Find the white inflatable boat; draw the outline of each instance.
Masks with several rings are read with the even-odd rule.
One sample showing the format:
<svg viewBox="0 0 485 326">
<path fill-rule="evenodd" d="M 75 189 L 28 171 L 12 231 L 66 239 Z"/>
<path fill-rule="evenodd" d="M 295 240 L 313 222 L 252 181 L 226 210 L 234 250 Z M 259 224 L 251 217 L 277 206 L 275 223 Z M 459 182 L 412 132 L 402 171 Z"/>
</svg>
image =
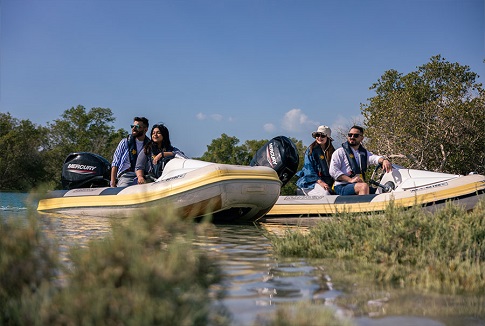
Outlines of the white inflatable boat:
<svg viewBox="0 0 485 326">
<path fill-rule="evenodd" d="M 370 183 L 377 187 L 375 194 L 347 196 L 330 195 L 326 196 L 280 196 L 273 207 L 261 221 L 289 221 L 289 218 L 308 217 L 315 217 L 333 215 L 338 212 L 367 213 L 383 211 L 391 201 L 396 205 L 404 207 L 419 205 L 428 209 L 435 209 L 442 206 L 449 201 L 462 205 L 467 209 L 472 209 L 481 199 L 485 198 L 485 176 L 477 174 L 458 175 L 409 169 L 394 165 L 391 173 L 382 173 L 382 169 L 377 168 L 372 175 Z"/>
<path fill-rule="evenodd" d="M 37 208 L 39 212 L 81 216 L 127 216 L 143 208 L 157 207 L 161 210 L 171 207 L 176 208 L 181 216 L 195 218 L 210 215 L 217 222 L 228 222 L 254 220 L 262 216 L 269 211 L 278 198 L 282 184 L 276 172 L 269 167 L 259 166 L 242 166 L 210 163 L 196 160 L 175 158 L 169 161 L 165 167 L 162 175 L 156 182 L 117 188 L 84 186 L 76 189 L 51 191 L 46 198 L 40 200 Z M 83 176 L 87 174 L 94 173 L 97 167 L 95 163 L 79 164 L 71 160 L 64 164 L 64 170 Z M 78 154 L 90 154 L 88 153 L 73 153 L 73 158 Z"/>
</svg>

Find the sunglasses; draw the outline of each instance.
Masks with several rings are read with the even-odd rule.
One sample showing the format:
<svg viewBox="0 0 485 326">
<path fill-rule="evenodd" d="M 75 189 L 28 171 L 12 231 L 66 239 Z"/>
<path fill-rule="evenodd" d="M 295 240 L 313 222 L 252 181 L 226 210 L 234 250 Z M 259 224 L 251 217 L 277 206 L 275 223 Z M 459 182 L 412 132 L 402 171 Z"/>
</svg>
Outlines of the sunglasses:
<svg viewBox="0 0 485 326">
<path fill-rule="evenodd" d="M 318 137 L 322 138 L 326 138 L 327 136 L 325 134 L 321 133 L 315 133 L 315 138 L 319 138 Z"/>
<path fill-rule="evenodd" d="M 137 129 L 141 129 L 143 127 L 139 125 L 131 125 L 131 129 L 135 129 L 133 128 Z"/>
<path fill-rule="evenodd" d="M 348 133 L 348 137 L 351 138 L 358 138 L 362 135 L 360 134 L 356 133 L 358 134 Z"/>
</svg>

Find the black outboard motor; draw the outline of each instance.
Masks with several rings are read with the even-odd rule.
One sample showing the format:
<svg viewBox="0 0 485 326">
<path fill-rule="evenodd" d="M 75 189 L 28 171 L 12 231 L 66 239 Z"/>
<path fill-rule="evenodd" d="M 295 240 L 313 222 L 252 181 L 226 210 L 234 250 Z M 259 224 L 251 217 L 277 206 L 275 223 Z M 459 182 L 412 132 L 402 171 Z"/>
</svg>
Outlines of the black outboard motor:
<svg viewBox="0 0 485 326">
<path fill-rule="evenodd" d="M 299 153 L 294 143 L 288 138 L 284 136 L 277 136 L 269 141 L 257 151 L 250 163 L 251 166 L 267 166 L 273 168 L 277 173 L 284 186 L 295 174 L 297 171 L 299 163 Z"/>
<path fill-rule="evenodd" d="M 87 152 L 70 153 L 65 160 L 63 166 L 61 179 L 62 185 L 64 189 L 88 188 L 95 187 L 105 187 L 109 186 L 110 178 L 110 171 L 111 167 L 109 161 L 102 157 L 96 154 Z"/>
</svg>

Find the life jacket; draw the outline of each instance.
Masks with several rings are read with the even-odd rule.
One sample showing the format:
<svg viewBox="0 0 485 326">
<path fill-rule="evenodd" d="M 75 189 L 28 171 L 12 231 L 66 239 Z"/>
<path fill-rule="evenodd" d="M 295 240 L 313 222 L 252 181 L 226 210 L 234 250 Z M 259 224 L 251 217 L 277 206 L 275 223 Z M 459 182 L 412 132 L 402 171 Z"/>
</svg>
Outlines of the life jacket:
<svg viewBox="0 0 485 326">
<path fill-rule="evenodd" d="M 174 157 L 165 157 L 160 160 L 155 164 L 153 161 L 154 157 L 160 153 L 161 152 L 157 145 L 158 144 L 153 143 L 151 147 L 149 153 L 147 153 L 147 158 L 150 168 L 147 174 L 147 177 L 154 181 L 160 177 L 167 162 L 171 160 Z M 165 152 L 169 151 L 167 152 L 173 151 L 173 147 L 169 148 L 167 148 L 161 149 Z"/>
<path fill-rule="evenodd" d="M 318 175 L 325 183 L 331 187 L 333 185 L 334 181 L 332 177 L 330 175 L 328 165 L 326 159 L 325 154 L 321 146 L 315 146 L 313 149 L 311 154 L 316 162 L 318 162 L 317 171 Z"/>
<path fill-rule="evenodd" d="M 128 135 L 127 137 L 129 156 L 130 163 L 130 167 L 129 171 L 134 172 L 135 170 L 136 163 L 138 154 L 136 144 L 136 138 L 132 135 Z M 150 139 L 146 136 L 145 137 L 143 143 L 143 147 L 148 143 Z"/>
<path fill-rule="evenodd" d="M 361 164 L 360 166 L 358 165 L 356 160 L 354 156 L 354 153 L 351 148 L 349 143 L 347 142 L 346 142 L 341 145 L 344 150 L 351 168 L 351 174 L 350 176 L 351 178 L 355 176 L 360 174 L 362 177 L 362 179 L 364 179 L 366 170 L 367 170 L 367 152 L 365 148 L 361 145 L 360 145 L 358 149 L 359 155 L 359 160 Z"/>
<path fill-rule="evenodd" d="M 318 178 L 322 180 L 330 186 L 332 186 L 334 182 L 333 178 L 330 176 L 329 171 L 328 165 L 323 151 L 319 145 L 313 148 L 312 153 L 309 153 L 310 149 L 308 148 L 305 153 L 305 155 L 311 158 L 316 164 L 315 171 Z M 313 188 L 315 183 L 316 183 L 317 179 L 313 178 L 309 178 L 305 177 L 305 168 L 295 173 L 299 178 L 296 183 L 298 188 Z"/>
</svg>

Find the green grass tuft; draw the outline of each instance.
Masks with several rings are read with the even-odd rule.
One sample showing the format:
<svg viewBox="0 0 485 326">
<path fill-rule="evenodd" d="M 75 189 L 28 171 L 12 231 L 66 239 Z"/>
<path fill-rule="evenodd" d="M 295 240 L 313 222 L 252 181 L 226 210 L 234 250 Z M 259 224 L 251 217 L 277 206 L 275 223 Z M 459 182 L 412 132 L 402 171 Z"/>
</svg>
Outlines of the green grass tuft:
<svg viewBox="0 0 485 326">
<path fill-rule="evenodd" d="M 313 304 L 310 302 L 299 302 L 296 304 L 293 303 L 289 304 L 283 304 L 276 309 L 275 313 L 267 317 L 261 316 L 255 321 L 254 325 L 263 326 L 283 326 L 306 325 L 346 326 L 355 325 L 349 317 L 341 316 L 332 309 L 328 307 L 323 307 L 319 304 Z"/>
<path fill-rule="evenodd" d="M 396 284 L 407 287 L 442 291 L 452 293 L 479 293 L 485 291 L 485 201 L 481 201 L 472 212 L 467 212 L 459 206 L 449 203 L 442 209 L 432 213 L 417 207 L 405 210 L 391 204 L 384 213 L 361 216 L 346 214 L 339 214 L 334 219 L 323 221 L 306 232 L 288 231 L 283 237 L 267 233 L 277 253 L 284 256 L 319 258 L 332 258 L 352 260 L 370 273 L 377 282 Z"/>
</svg>

